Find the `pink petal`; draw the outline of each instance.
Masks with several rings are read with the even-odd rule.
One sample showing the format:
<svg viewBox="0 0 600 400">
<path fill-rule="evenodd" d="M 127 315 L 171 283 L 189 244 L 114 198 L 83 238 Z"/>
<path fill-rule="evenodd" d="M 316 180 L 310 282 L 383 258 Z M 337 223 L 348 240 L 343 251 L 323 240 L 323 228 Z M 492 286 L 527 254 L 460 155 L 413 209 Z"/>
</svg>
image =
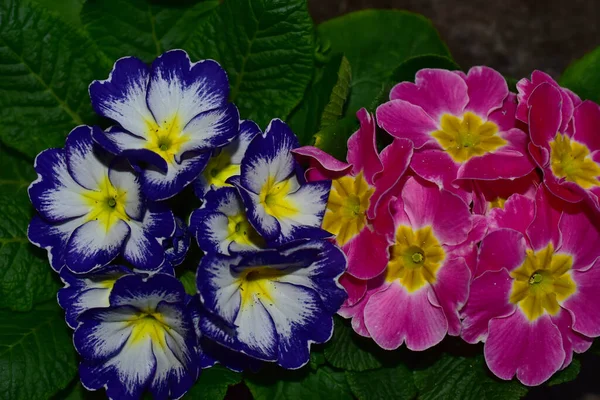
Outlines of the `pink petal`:
<svg viewBox="0 0 600 400">
<path fill-rule="evenodd" d="M 437 142 L 430 134 L 438 129 L 438 124 L 420 107 L 403 100 L 392 100 L 379 106 L 376 111 L 376 115 L 379 126 L 396 138 L 404 138 L 410 140 L 414 144 L 415 148 L 420 148 L 427 144 L 438 147 Z"/>
<path fill-rule="evenodd" d="M 469 285 L 471 277 L 470 271 L 463 258 L 447 260 L 439 271 L 437 277 L 437 281 L 433 286 L 437 303 L 443 310 L 448 322 L 448 335 L 457 336 L 461 333 L 461 325 L 458 310 L 461 309 L 466 302 L 469 294 Z"/>
<path fill-rule="evenodd" d="M 573 269 L 580 270 L 589 268 L 600 256 L 600 226 L 598 216 L 590 212 L 587 208 L 579 206 L 569 207 L 569 210 L 562 213 L 558 226 L 560 233 L 560 244 L 559 251 L 572 255 L 573 259 Z"/>
<path fill-rule="evenodd" d="M 560 312 L 557 315 L 551 316 L 552 323 L 557 326 L 561 333 L 563 340 L 563 348 L 565 352 L 565 360 L 561 368 L 562 369 L 566 368 L 572 361 L 573 352 L 582 353 L 588 350 L 594 340 L 586 336 L 576 332 L 572 328 L 572 318 L 570 314 L 567 310 L 561 308 Z"/>
<path fill-rule="evenodd" d="M 462 311 L 463 320 L 461 337 L 466 341 L 473 344 L 481 341 L 485 342 L 488 335 L 488 325 L 490 320 L 494 318 L 507 316 L 514 312 L 515 306 L 509 302 L 510 293 L 512 285 L 512 279 L 506 270 L 503 269 L 498 271 L 489 271 L 474 279 L 471 285 L 468 301 Z"/>
<path fill-rule="evenodd" d="M 517 120 L 515 116 L 517 105 L 516 95 L 512 93 L 509 93 L 504 102 L 502 107 L 490 113 L 487 119 L 499 126 L 499 132 L 507 131 L 517 127 L 523 130 L 527 130 L 527 125 Z"/>
<path fill-rule="evenodd" d="M 532 199 L 523 195 L 515 194 L 508 198 L 504 205 L 504 208 L 495 208 L 489 211 L 488 220 L 490 230 L 502 228 L 508 228 L 513 229 L 525 235 L 528 227 L 529 227 L 533 220 L 535 215 L 535 201 Z"/>
<path fill-rule="evenodd" d="M 353 165 L 342 162 L 320 149 L 312 146 L 305 146 L 291 150 L 298 162 L 303 163 L 303 162 L 308 163 L 309 169 L 315 168 L 319 174 L 314 176 L 329 177 L 325 179 L 334 179 L 347 174 L 351 169 Z"/>
<path fill-rule="evenodd" d="M 467 84 L 461 76 L 451 71 L 436 69 L 423 69 L 417 72 L 414 84 L 410 82 L 402 82 L 393 87 L 390 93 L 390 100 L 402 99 L 420 107 L 436 121 L 440 120 L 442 114 L 447 113 L 458 116 L 462 114 L 469 101 Z"/>
<path fill-rule="evenodd" d="M 383 170 L 383 166 L 380 160 L 377 152 L 376 139 L 376 127 L 374 118 L 368 113 L 366 109 L 362 108 L 356 114 L 360 122 L 360 129 L 352 135 L 348 140 L 347 145 L 348 150 L 347 157 L 348 162 L 353 165 L 353 174 L 358 175 L 361 170 L 364 171 L 365 178 L 370 185 L 373 185 L 375 175 Z"/>
<path fill-rule="evenodd" d="M 446 253 L 448 258 L 456 258 L 460 257 L 464 259 L 472 275 L 474 275 L 476 269 L 479 244 L 487 232 L 488 228 L 487 220 L 484 216 L 478 215 L 473 215 L 473 227 L 464 243 L 453 246 L 446 246 Z"/>
<path fill-rule="evenodd" d="M 371 337 L 364 323 L 364 309 L 368 301 L 372 295 L 386 289 L 390 285 L 384 281 L 384 274 L 383 274 L 373 279 L 367 281 L 367 290 L 363 298 L 359 302 L 352 306 L 343 305 L 338 312 L 338 314 L 345 318 L 352 318 L 351 325 L 356 333 L 364 337 Z"/>
<path fill-rule="evenodd" d="M 390 244 L 384 235 L 369 229 L 366 226 L 362 231 L 349 242 L 345 244 L 342 248 L 347 257 L 348 263 L 347 272 L 357 278 L 362 279 L 371 279 L 382 273 L 385 269 L 389 260 L 387 248 Z"/>
<path fill-rule="evenodd" d="M 538 250 L 547 246 L 551 241 L 556 249 L 557 244 L 558 246 L 559 232 L 558 227 L 563 204 L 546 190 L 544 186 L 541 186 L 536 193 L 535 204 L 535 215 L 533 220 L 527 231 L 527 235 L 534 250 Z"/>
<path fill-rule="evenodd" d="M 562 98 L 559 89 L 547 83 L 543 83 L 533 90 L 529 100 L 529 127 L 532 142 L 537 146 L 549 149 L 549 142 L 554 139 L 561 126 L 562 119 L 561 116 Z"/>
<path fill-rule="evenodd" d="M 404 176 L 413 155 L 413 147 L 411 142 L 406 139 L 394 139 L 392 143 L 385 147 L 381 153 L 381 161 L 383 165 L 383 170 L 375 175 L 375 191 L 370 200 L 370 206 L 368 212 L 369 218 L 375 218 L 376 212 L 380 207 L 381 202 L 388 200 L 391 195 L 391 191 L 398 185 Z"/>
<path fill-rule="evenodd" d="M 569 203 L 577 203 L 583 200 L 587 195 L 586 191 L 578 185 L 572 182 L 562 180 L 553 175 L 552 170 L 548 167 L 543 169 L 544 177 L 544 183 L 547 188 L 552 194 Z"/>
<path fill-rule="evenodd" d="M 524 235 L 516 230 L 502 228 L 487 234 L 481 243 L 476 272 L 476 276 L 480 276 L 486 271 L 497 271 L 505 269 L 509 272 L 518 267 L 524 262 L 526 256 L 527 244 Z"/>
<path fill-rule="evenodd" d="M 488 67 L 483 66 L 479 66 L 469 69 L 466 79 L 466 83 L 468 87 L 469 104 L 465 108 L 481 116 L 486 117 L 493 111 L 501 107 L 509 92 L 506 82 L 502 75 L 496 71 Z"/>
<path fill-rule="evenodd" d="M 600 136 L 599 132 L 600 126 L 600 106 L 588 100 L 586 100 L 574 110 L 574 130 L 573 139 L 585 145 L 592 152 L 600 150 Z"/>
<path fill-rule="evenodd" d="M 385 290 L 374 294 L 369 300 L 364 310 L 365 325 L 375 342 L 384 349 L 391 350 L 398 348 L 402 343 L 406 342 L 406 346 L 411 350 L 417 351 L 429 348 L 440 342 L 446 334 L 448 325 L 442 309 L 431 304 L 428 297 L 429 286 L 410 295 L 399 283 L 393 283 Z"/>
<path fill-rule="evenodd" d="M 596 337 L 600 336 L 600 307 L 597 306 L 600 304 L 600 260 L 597 260 L 588 270 L 580 271 L 576 270 L 572 272 L 572 277 L 576 284 L 576 292 L 572 295 L 563 303 L 563 307 L 570 311 L 573 317 L 573 329 L 582 334 L 589 337 Z"/>
<path fill-rule="evenodd" d="M 512 194 L 520 194 L 532 199 L 535 198 L 535 194 L 541 181 L 538 171 L 534 170 L 529 174 L 523 177 L 512 180 L 507 179 L 488 181 L 478 181 L 474 183 L 474 199 L 473 212 L 480 214 L 485 214 L 491 212 L 488 203 L 498 198 L 509 199 Z"/>
<path fill-rule="evenodd" d="M 417 175 L 426 180 L 432 182 L 457 195 L 467 204 L 471 202 L 472 197 L 470 193 L 462 187 L 454 183 L 458 175 L 460 164 L 454 162 L 446 152 L 439 150 L 425 150 L 413 154 L 412 160 L 410 166 Z"/>
<path fill-rule="evenodd" d="M 353 306 L 363 298 L 366 292 L 367 288 L 367 281 L 358 279 L 347 273 L 344 273 L 339 279 L 339 283 L 343 286 L 346 291 L 348 295 L 347 299 L 344 303 L 344 306 Z"/>
<path fill-rule="evenodd" d="M 533 386 L 543 383 L 562 367 L 565 357 L 565 353 L 563 349 L 562 338 L 559 330 L 552 322 L 549 316 L 545 315 L 533 322 L 529 322 L 525 316 L 518 310 L 508 317 L 492 319 L 489 324 L 489 335 L 484 347 L 484 353 L 488 367 L 496 375 L 502 379 L 509 380 L 516 376 L 524 385 Z"/>
</svg>

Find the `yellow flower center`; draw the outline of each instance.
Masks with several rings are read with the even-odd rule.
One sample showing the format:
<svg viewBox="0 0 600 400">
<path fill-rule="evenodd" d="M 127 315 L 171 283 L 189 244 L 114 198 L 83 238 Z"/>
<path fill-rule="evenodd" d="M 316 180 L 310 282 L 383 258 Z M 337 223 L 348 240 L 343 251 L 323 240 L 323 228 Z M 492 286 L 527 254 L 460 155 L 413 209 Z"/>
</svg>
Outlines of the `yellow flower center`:
<svg viewBox="0 0 600 400">
<path fill-rule="evenodd" d="M 493 200 L 489 202 L 489 205 L 490 209 L 495 208 L 505 209 L 504 208 L 504 206 L 507 200 L 507 199 L 500 197 L 498 197 Z"/>
<path fill-rule="evenodd" d="M 427 226 L 415 231 L 410 227 L 402 225 L 396 231 L 395 243 L 390 249 L 390 260 L 387 267 L 386 276 L 386 281 L 391 282 L 397 281 L 407 289 L 411 293 L 416 291 L 423 287 L 428 283 L 432 284 L 436 282 L 436 275 L 445 258 L 445 252 L 437 239 L 434 235 L 431 227 Z"/>
<path fill-rule="evenodd" d="M 297 208 L 289 198 L 288 195 L 292 189 L 292 179 L 288 179 L 276 183 L 274 177 L 269 177 L 259 194 L 259 200 L 265 209 L 266 213 L 276 218 L 289 218 L 294 216 L 298 212 Z"/>
<path fill-rule="evenodd" d="M 338 245 L 342 246 L 359 233 L 365 226 L 367 221 L 366 216 L 370 198 L 374 192 L 374 188 L 371 188 L 365 180 L 362 171 L 355 177 L 346 176 L 333 180 L 326 211 L 323 221 L 322 228 L 337 236 Z"/>
<path fill-rule="evenodd" d="M 573 182 L 585 189 L 600 185 L 598 178 L 600 175 L 600 166 L 591 159 L 589 149 L 584 145 L 573 140 L 567 136 L 557 133 L 553 141 L 549 142 L 551 150 L 550 157 L 551 168 L 554 175 L 560 178 L 563 178 L 568 181 Z"/>
<path fill-rule="evenodd" d="M 273 281 L 277 281 L 277 279 L 286 274 L 278 269 L 266 266 L 249 268 L 244 270 L 238 279 L 241 298 L 241 307 L 244 308 L 250 306 L 259 301 L 266 303 L 265 305 L 273 305 L 274 301 L 273 292 L 275 288 Z"/>
<path fill-rule="evenodd" d="M 173 116 L 159 123 L 155 121 L 146 121 L 147 136 L 148 138 L 146 148 L 158 154 L 168 163 L 173 163 L 175 155 L 179 153 L 182 145 L 189 141 L 190 137 L 183 132 L 184 127 L 178 115 L 174 114 Z"/>
<path fill-rule="evenodd" d="M 212 185 L 217 187 L 232 186 L 225 182 L 231 177 L 240 174 L 240 165 L 231 164 L 231 156 L 227 151 L 222 151 L 218 154 L 210 159 L 203 173 L 203 175 L 209 186 Z"/>
<path fill-rule="evenodd" d="M 130 219 L 125 210 L 125 205 L 127 197 L 127 191 L 114 187 L 106 175 L 96 191 L 92 190 L 85 190 L 82 195 L 87 203 L 92 209 L 88 214 L 87 221 L 98 220 L 103 228 L 108 232 L 112 226 L 120 220 L 129 221 Z"/>
<path fill-rule="evenodd" d="M 494 123 L 490 121 L 483 122 L 482 118 L 471 112 L 467 112 L 463 115 L 462 119 L 453 115 L 447 114 L 442 115 L 441 120 L 441 129 L 432 133 L 432 136 L 437 140 L 440 145 L 451 157 L 455 161 L 461 163 L 466 161 L 473 157 L 490 153 L 508 143 L 498 135 L 498 126 Z"/>
<path fill-rule="evenodd" d="M 246 214 L 242 212 L 233 216 L 228 216 L 228 234 L 227 239 L 236 243 L 256 247 L 262 247 L 264 241 L 247 220 Z"/>
<path fill-rule="evenodd" d="M 546 310 L 551 316 L 557 314 L 560 309 L 559 303 L 564 301 L 576 291 L 576 285 L 569 274 L 573 263 L 572 257 L 565 254 L 555 253 L 551 242 L 547 247 L 537 252 L 528 249 L 524 264 L 509 274 L 514 278 L 510 298 L 510 302 L 518 305 L 529 320 L 533 321 L 542 316 Z"/>
<path fill-rule="evenodd" d="M 163 349 L 167 347 L 166 338 L 167 332 L 171 330 L 164 318 L 160 313 L 150 312 L 145 312 L 143 313 L 138 313 L 136 317 L 129 321 L 129 325 L 132 326 L 132 329 L 128 344 L 135 345 L 149 338 L 153 343 Z"/>
</svg>

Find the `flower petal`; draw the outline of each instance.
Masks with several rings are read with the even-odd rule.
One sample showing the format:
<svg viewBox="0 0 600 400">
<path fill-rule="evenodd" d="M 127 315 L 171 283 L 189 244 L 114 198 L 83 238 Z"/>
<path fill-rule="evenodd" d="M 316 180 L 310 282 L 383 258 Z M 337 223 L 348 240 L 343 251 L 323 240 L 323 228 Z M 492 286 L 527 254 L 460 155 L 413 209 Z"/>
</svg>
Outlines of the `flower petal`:
<svg viewBox="0 0 600 400">
<path fill-rule="evenodd" d="M 600 286 L 600 260 L 597 260 L 588 270 L 582 271 L 572 271 L 572 277 L 576 284 L 576 293 L 571 296 L 563 303 L 563 307 L 570 311 L 573 317 L 573 323 L 572 327 L 575 331 L 580 333 L 589 337 L 596 337 L 600 336 L 600 311 L 597 306 L 600 296 L 600 292 L 598 289 Z"/>
<path fill-rule="evenodd" d="M 581 207 L 573 207 L 573 210 L 566 210 L 562 212 L 558 225 L 558 229 L 560 233 L 560 246 L 558 251 L 569 254 L 573 257 L 573 262 L 572 269 L 577 270 L 588 269 L 596 260 L 600 259 L 600 248 L 592 243 L 600 243 L 600 228 L 597 221 L 597 216 L 588 209 Z"/>
<path fill-rule="evenodd" d="M 435 147 L 439 147 L 431 134 L 438 129 L 438 123 L 420 107 L 404 100 L 393 100 L 379 106 L 376 111 L 376 115 L 379 126 L 395 138 L 406 139 L 410 140 L 417 150 L 428 144 Z"/>
<path fill-rule="evenodd" d="M 300 162 L 307 159 L 309 167 L 306 172 L 307 180 L 311 181 L 327 179 L 334 179 L 346 175 L 352 169 L 352 165 L 338 160 L 324 151 L 313 146 L 304 146 L 292 150 L 292 152 Z M 319 178 L 309 178 L 309 170 L 316 169 L 319 173 Z"/>
<path fill-rule="evenodd" d="M 586 100 L 575 109 L 573 118 L 574 130 L 573 139 L 580 143 L 584 144 L 588 148 L 591 153 L 600 149 L 600 135 L 598 135 L 597 131 L 600 124 L 600 106 L 592 101 Z"/>
<path fill-rule="evenodd" d="M 360 129 L 352 135 L 348 140 L 347 145 L 348 150 L 347 157 L 348 162 L 353 165 L 353 174 L 357 175 L 363 170 L 365 178 L 370 185 L 373 185 L 375 175 L 384 169 L 377 152 L 376 139 L 376 128 L 375 119 L 368 112 L 365 108 L 361 108 L 356 115 L 360 122 Z"/>
<path fill-rule="evenodd" d="M 389 261 L 388 248 L 389 244 L 386 237 L 377 232 L 365 227 L 361 232 L 342 247 L 348 259 L 348 273 L 358 279 L 371 279 L 382 273 L 385 269 Z"/>
<path fill-rule="evenodd" d="M 461 323 L 458 311 L 463 307 L 466 302 L 469 295 L 469 285 L 471 278 L 471 273 L 464 260 L 461 258 L 457 259 L 452 259 L 445 262 L 437 273 L 437 282 L 432 286 L 437 302 L 443 310 L 448 322 L 448 335 L 457 336 L 461 333 Z"/>
<path fill-rule="evenodd" d="M 533 144 L 542 148 L 549 149 L 549 143 L 560 130 L 562 119 L 561 113 L 562 101 L 560 90 L 549 83 L 543 83 L 534 89 L 529 100 L 529 126 L 531 139 Z"/>
<path fill-rule="evenodd" d="M 479 254 L 477 267 L 475 276 L 479 276 L 488 271 L 499 271 L 503 269 L 510 271 L 518 267 L 522 264 L 526 257 L 527 243 L 523 234 L 515 230 L 503 228 L 491 232 L 486 235 L 481 244 Z"/>
<path fill-rule="evenodd" d="M 483 66 L 476 66 L 469 70 L 465 80 L 468 88 L 468 94 L 469 102 L 465 108 L 481 116 L 487 116 L 495 110 L 502 107 L 503 102 L 509 94 L 508 87 L 505 80 L 501 74 L 491 68 Z"/>
</svg>

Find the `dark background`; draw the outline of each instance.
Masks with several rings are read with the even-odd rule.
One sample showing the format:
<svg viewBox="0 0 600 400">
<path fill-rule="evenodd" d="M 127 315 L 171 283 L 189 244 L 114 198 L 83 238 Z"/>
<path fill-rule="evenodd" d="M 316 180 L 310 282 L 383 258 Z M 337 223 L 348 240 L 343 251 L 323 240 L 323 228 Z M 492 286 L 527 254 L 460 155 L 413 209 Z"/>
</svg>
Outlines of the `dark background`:
<svg viewBox="0 0 600 400">
<path fill-rule="evenodd" d="M 495 68 L 504 75 L 519 78 L 529 76 L 534 69 L 541 69 L 557 79 L 570 62 L 600 45 L 600 0 L 325 0 L 308 0 L 309 10 L 317 24 L 340 15 L 366 8 L 388 8 L 403 9 L 421 14 L 430 19 L 448 46 L 456 62 L 465 70 L 474 65 L 485 65 Z"/>
</svg>

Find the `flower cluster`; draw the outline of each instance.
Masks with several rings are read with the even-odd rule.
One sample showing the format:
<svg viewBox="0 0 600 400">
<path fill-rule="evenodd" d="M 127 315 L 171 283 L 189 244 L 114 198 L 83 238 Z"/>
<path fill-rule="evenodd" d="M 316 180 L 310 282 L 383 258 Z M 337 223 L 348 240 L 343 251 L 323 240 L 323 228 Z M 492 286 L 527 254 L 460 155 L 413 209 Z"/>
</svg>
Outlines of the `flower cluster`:
<svg viewBox="0 0 600 400">
<path fill-rule="evenodd" d="M 502 75 L 488 67 L 475 67 L 466 73 L 425 68 L 417 73 L 415 82 L 400 82 L 391 91 L 389 101 L 376 108 L 376 119 L 363 109 L 358 112 L 361 127 L 348 141 L 347 162 L 342 162 L 311 146 L 293 150 L 299 161 L 308 164 L 307 181 L 333 180 L 322 227 L 333 234 L 348 258 L 348 270 L 340 280 L 349 295 L 338 314 L 351 319 L 353 328 L 359 335 L 370 337 L 383 349 L 395 349 L 404 344 L 413 351 L 431 348 L 447 335 L 460 336 L 469 343 L 484 342 L 485 359 L 492 372 L 504 380 L 516 377 L 526 385 L 538 385 L 571 363 L 573 353 L 587 351 L 594 337 L 600 336 L 600 299 L 600 157 L 600 105 L 582 100 L 540 71 L 517 83 L 518 94 L 511 93 Z M 379 153 L 376 146 L 376 124 L 393 137 L 390 144 Z"/>
<path fill-rule="evenodd" d="M 80 125 L 69 133 L 64 148 L 43 150 L 34 161 L 38 179 L 29 186 L 29 196 L 37 212 L 28 228 L 29 241 L 47 250 L 50 263 L 65 284 L 57 298 L 74 333 L 74 344 L 81 357 L 80 375 L 83 385 L 90 390 L 106 388 L 109 398 L 136 399 L 148 391 L 157 399 L 181 397 L 197 379 L 201 369 L 220 362 L 233 369 L 258 368 L 262 362 L 274 362 L 285 368 L 298 368 L 308 362 L 311 343 L 323 343 L 332 336 L 333 317 L 347 297 L 338 280 L 347 267 L 345 255 L 321 226 L 330 190 L 331 181 L 307 182 L 291 151 L 300 146 L 290 128 L 275 118 L 263 133 L 253 121 L 241 121 L 236 106 L 228 101 L 229 85 L 225 71 L 216 62 L 208 60 L 192 63 L 184 51 L 172 50 L 158 57 L 150 67 L 132 56 L 117 60 L 107 80 L 93 82 L 88 89 L 95 112 L 116 123 L 108 129 Z M 188 295 L 177 277 L 190 245 L 191 237 L 195 237 L 204 254 L 197 269 L 197 294 Z M 203 204 L 190 215 L 179 215 L 171 200 L 189 185 Z"/>
</svg>

